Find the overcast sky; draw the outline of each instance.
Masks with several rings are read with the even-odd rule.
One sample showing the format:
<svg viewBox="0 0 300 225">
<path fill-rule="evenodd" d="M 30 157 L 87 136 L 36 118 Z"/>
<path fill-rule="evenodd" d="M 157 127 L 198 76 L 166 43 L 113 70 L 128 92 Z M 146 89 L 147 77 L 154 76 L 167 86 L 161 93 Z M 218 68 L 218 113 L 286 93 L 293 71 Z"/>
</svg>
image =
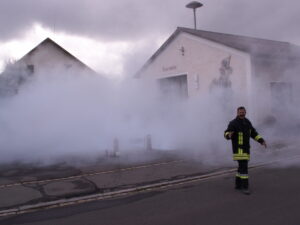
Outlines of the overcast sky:
<svg viewBox="0 0 300 225">
<path fill-rule="evenodd" d="M 113 76 L 120 76 L 136 72 L 142 65 L 172 33 L 178 26 L 187 27 L 193 27 L 193 21 L 192 10 L 185 8 L 189 0 L 69 0 L 0 0 L 0 72 L 3 67 L 5 61 L 9 59 L 18 59 L 25 54 L 48 36 L 95 70 Z M 202 0 L 204 7 L 197 10 L 198 29 L 257 37 L 290 42 L 300 45 L 300 30 L 298 24 L 300 20 L 300 2 L 296 0 L 279 1 L 275 0 Z"/>
</svg>

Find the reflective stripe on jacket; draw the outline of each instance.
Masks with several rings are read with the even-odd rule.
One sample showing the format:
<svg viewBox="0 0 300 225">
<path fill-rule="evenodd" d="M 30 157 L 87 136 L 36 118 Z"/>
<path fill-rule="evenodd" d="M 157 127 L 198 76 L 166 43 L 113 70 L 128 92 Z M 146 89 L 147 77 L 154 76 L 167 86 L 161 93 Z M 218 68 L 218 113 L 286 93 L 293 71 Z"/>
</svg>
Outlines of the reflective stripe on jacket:
<svg viewBox="0 0 300 225">
<path fill-rule="evenodd" d="M 238 118 L 236 118 L 230 122 L 227 128 L 224 133 L 224 137 L 227 139 L 231 139 L 229 137 L 229 132 L 233 132 L 233 134 L 231 138 L 232 144 L 233 156 L 233 160 L 250 160 L 250 137 L 259 142 L 259 143 L 263 143 L 264 139 L 258 134 L 256 130 L 252 125 L 250 121 L 246 118 L 245 119 L 241 119 L 237 117 Z"/>
</svg>

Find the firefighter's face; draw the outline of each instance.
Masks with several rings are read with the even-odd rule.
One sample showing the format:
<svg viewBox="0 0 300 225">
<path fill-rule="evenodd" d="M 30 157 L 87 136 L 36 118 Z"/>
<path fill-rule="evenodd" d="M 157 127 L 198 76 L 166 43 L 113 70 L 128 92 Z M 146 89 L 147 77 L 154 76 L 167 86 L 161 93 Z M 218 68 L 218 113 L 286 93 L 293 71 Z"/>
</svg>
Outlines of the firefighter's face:
<svg viewBox="0 0 300 225">
<path fill-rule="evenodd" d="M 244 109 L 240 109 L 237 111 L 237 115 L 240 119 L 244 119 L 246 114 L 246 110 Z"/>
</svg>

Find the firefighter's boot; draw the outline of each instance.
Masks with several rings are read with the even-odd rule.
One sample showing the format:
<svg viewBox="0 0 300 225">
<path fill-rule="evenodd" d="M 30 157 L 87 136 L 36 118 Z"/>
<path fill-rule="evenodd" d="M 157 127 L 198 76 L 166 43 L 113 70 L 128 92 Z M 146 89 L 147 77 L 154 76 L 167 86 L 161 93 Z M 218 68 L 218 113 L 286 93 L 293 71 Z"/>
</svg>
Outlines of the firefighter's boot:
<svg viewBox="0 0 300 225">
<path fill-rule="evenodd" d="M 249 183 L 248 179 L 241 179 L 241 189 L 242 193 L 246 195 L 250 195 L 251 194 L 249 190 Z"/>
<path fill-rule="evenodd" d="M 242 188 L 242 182 L 241 178 L 237 175 L 235 178 L 235 189 L 239 190 L 240 189 Z"/>
</svg>

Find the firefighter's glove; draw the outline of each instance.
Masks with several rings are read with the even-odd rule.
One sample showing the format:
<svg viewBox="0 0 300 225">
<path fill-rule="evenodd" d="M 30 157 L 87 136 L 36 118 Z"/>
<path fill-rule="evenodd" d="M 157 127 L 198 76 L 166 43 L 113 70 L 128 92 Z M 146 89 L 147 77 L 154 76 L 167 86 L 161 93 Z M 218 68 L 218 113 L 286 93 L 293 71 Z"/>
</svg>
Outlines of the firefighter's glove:
<svg viewBox="0 0 300 225">
<path fill-rule="evenodd" d="M 264 139 L 262 138 L 261 138 L 257 141 L 266 148 L 267 148 L 267 145 Z"/>
<path fill-rule="evenodd" d="M 234 132 L 227 132 L 225 137 L 226 137 L 227 140 L 231 139 Z"/>
</svg>

